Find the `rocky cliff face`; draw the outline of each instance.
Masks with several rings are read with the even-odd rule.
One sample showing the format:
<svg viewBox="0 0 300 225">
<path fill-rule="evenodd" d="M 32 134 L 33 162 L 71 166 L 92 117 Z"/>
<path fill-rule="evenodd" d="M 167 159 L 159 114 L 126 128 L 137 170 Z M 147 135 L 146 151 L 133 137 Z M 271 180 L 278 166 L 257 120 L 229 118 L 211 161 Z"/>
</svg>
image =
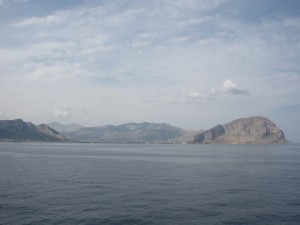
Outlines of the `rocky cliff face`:
<svg viewBox="0 0 300 225">
<path fill-rule="evenodd" d="M 195 135 L 194 140 L 195 143 L 200 143 L 207 144 L 211 143 L 224 144 L 240 144 L 251 143 L 262 144 L 283 143 L 287 142 L 283 133 L 273 122 L 268 119 L 264 117 L 252 117 L 246 118 L 238 119 L 224 125 L 219 125 L 211 129 L 197 135 Z"/>
<path fill-rule="evenodd" d="M 17 120 L 0 120 L 0 141 L 34 141 L 57 142 L 70 142 L 73 140 L 72 139 L 66 136 L 61 134 L 53 129 L 44 124 L 40 125 L 37 126 L 29 122 L 24 122 L 24 121 L 20 119 L 15 119 Z"/>
<path fill-rule="evenodd" d="M 195 142 L 200 143 L 207 143 L 212 142 L 218 137 L 224 134 L 225 132 L 225 130 L 223 126 L 222 125 L 218 125 L 213 128 L 197 135 L 195 135 L 194 140 Z"/>
</svg>

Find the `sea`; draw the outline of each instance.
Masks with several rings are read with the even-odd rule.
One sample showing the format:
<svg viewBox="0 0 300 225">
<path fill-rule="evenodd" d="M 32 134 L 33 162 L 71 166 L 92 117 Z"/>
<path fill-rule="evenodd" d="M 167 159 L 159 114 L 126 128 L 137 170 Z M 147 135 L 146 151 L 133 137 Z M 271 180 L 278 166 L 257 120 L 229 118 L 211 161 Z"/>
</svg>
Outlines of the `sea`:
<svg viewBox="0 0 300 225">
<path fill-rule="evenodd" d="M 223 224 L 300 225 L 300 144 L 272 145 L 166 145 L 116 144 L 83 144 L 73 143 L 69 144 L 47 143 L 0 143 L 0 224 L 26 225 L 39 224 L 91 224 L 116 225 L 153 224 L 164 225 Z"/>
</svg>

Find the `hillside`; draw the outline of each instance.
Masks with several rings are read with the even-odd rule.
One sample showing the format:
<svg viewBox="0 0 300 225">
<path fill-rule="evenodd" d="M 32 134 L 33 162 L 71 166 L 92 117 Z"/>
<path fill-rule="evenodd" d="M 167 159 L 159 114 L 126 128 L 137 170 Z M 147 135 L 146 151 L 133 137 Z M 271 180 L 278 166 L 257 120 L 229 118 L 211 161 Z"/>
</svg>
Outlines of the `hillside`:
<svg viewBox="0 0 300 225">
<path fill-rule="evenodd" d="M 24 121 L 20 119 L 16 119 L 14 120 L 0 120 L 0 141 L 30 141 L 53 142 L 70 142 L 73 140 L 69 137 L 61 134 L 55 130 L 44 124 L 39 125 L 37 126 L 29 122 L 24 122 Z"/>
<path fill-rule="evenodd" d="M 218 125 L 206 131 L 199 134 L 195 135 L 194 140 L 195 143 L 208 144 L 212 143 L 221 144 L 243 144 L 247 143 L 258 144 L 286 143 L 287 143 L 283 131 L 278 128 L 274 123 L 267 118 L 258 116 L 256 117 L 244 118 L 238 119 L 226 124 L 222 125 Z"/>
</svg>

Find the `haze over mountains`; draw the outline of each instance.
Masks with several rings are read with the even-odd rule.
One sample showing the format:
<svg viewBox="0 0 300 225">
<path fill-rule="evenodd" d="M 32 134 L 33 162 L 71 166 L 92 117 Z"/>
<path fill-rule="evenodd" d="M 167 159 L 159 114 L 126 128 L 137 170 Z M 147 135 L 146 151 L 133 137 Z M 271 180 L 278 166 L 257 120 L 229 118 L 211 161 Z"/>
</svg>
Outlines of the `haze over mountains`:
<svg viewBox="0 0 300 225">
<path fill-rule="evenodd" d="M 61 133 L 67 132 L 71 132 L 77 130 L 78 130 L 83 127 L 82 125 L 73 123 L 69 124 L 62 124 L 57 122 L 53 122 L 48 124 L 46 124 L 50 127 Z"/>
<path fill-rule="evenodd" d="M 93 127 L 86 127 L 76 124 L 71 124 L 65 125 L 57 123 L 44 124 L 36 126 L 31 123 L 25 122 L 20 119 L 14 120 L 4 120 L 0 121 L 0 141 L 27 141 L 70 142 L 74 141 L 83 142 L 108 143 L 176 143 L 215 144 L 270 144 L 287 143 L 283 131 L 278 128 L 274 123 L 267 118 L 258 116 L 256 117 L 244 118 L 235 120 L 229 123 L 222 125 L 218 125 L 206 131 L 202 130 L 195 131 L 187 130 L 163 123 L 129 123 L 117 126 L 110 125 Z"/>
</svg>

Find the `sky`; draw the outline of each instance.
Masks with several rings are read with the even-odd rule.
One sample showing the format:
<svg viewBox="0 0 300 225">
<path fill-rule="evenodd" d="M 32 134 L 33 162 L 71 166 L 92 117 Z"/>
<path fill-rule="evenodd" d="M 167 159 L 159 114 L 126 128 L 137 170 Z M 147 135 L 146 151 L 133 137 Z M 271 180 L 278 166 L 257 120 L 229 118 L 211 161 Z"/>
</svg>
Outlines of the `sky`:
<svg viewBox="0 0 300 225">
<path fill-rule="evenodd" d="M 296 0 L 124 0 L 0 0 L 0 119 L 10 119 L 21 118 L 36 124 L 53 122 L 70 123 L 78 123 L 86 126 L 117 125 L 129 122 L 142 122 L 167 123 L 186 129 L 208 129 L 218 124 L 223 124 L 238 118 L 254 116 L 264 116 L 276 123 L 290 141 L 300 142 L 300 1 Z"/>
</svg>

